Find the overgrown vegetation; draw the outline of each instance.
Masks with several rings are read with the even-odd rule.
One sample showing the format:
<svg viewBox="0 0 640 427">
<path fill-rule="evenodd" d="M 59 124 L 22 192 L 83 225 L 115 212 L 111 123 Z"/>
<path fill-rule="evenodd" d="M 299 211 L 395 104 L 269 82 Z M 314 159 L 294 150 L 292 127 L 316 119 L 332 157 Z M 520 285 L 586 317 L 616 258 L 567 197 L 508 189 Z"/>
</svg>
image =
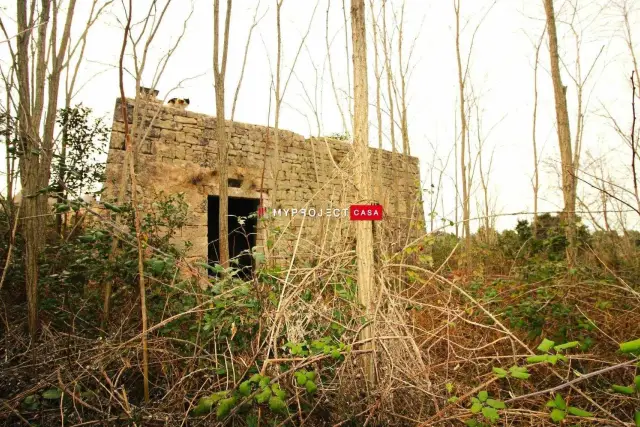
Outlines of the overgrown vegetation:
<svg viewBox="0 0 640 427">
<path fill-rule="evenodd" d="M 247 425 L 345 422 L 359 425 L 368 419 L 399 424 L 408 419 L 452 426 L 457 419 L 472 427 L 507 422 L 541 424 L 569 421 L 594 425 L 637 418 L 640 384 L 636 365 L 640 344 L 636 341 L 640 319 L 637 284 L 639 255 L 636 234 L 594 233 L 580 227 L 579 268 L 567 270 L 564 233 L 559 217 L 546 214 L 537 218 L 536 233 L 524 219 L 513 230 L 480 232 L 472 238 L 472 270 L 458 270 L 460 241 L 451 234 L 437 234 L 403 250 L 405 254 L 419 253 L 416 265 L 405 265 L 400 276 L 397 268 L 381 264 L 387 297 L 376 327 L 379 389 L 363 392 L 358 357 L 357 332 L 361 326 L 356 301 L 355 265 L 351 255 L 292 270 L 262 267 L 249 282 L 240 279 L 234 266 L 191 265 L 183 258 L 190 243 L 176 245 L 174 239 L 185 224 L 189 209 L 182 195 L 159 194 L 149 206 L 140 206 L 145 247 L 150 356 L 151 404 L 144 404 L 140 368 L 136 246 L 130 232 L 134 227 L 131 204 L 88 206 L 79 201 L 65 201 L 52 207 L 49 227 L 54 227 L 54 214 L 64 209 L 74 218 L 66 235 L 50 234 L 41 260 L 40 305 L 43 333 L 34 344 L 25 335 L 20 263 L 23 248 L 18 239 L 2 296 L 6 308 L 3 315 L 3 417 L 41 425 L 101 420 L 112 425 L 134 423 L 149 425 L 199 424 L 204 420 L 237 421 Z M 113 289 L 111 317 L 103 328 L 103 285 L 111 281 Z M 397 337 L 384 338 L 400 320 L 412 325 Z M 108 262 L 114 232 L 120 241 L 116 258 Z M 3 234 L 10 232 L 5 216 Z M 78 156 L 80 168 L 88 157 Z M 291 297 L 279 303 L 283 292 Z"/>
</svg>

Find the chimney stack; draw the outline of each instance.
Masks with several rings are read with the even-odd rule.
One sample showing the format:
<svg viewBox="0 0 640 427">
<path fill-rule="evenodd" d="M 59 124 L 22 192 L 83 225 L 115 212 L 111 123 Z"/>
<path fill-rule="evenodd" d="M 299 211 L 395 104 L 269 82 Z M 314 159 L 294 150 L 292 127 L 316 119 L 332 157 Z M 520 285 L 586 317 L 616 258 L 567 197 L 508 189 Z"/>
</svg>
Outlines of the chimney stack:
<svg viewBox="0 0 640 427">
<path fill-rule="evenodd" d="M 140 88 L 140 93 L 141 97 L 153 100 L 157 99 L 157 97 L 159 93 L 159 91 L 151 88 L 141 87 Z"/>
</svg>

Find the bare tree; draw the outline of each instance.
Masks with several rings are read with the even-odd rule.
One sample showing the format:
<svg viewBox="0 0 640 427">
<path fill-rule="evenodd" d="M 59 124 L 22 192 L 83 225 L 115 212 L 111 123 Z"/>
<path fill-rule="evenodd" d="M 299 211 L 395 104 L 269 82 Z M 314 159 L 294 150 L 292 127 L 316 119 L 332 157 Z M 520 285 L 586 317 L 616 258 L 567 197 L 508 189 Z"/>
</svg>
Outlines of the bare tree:
<svg viewBox="0 0 640 427">
<path fill-rule="evenodd" d="M 254 12 L 252 23 L 249 30 L 245 46 L 242 65 L 240 74 L 236 88 L 233 101 L 232 107 L 231 118 L 231 122 L 235 121 L 234 120 L 237 102 L 246 67 L 248 55 L 249 48 L 251 43 L 252 35 L 254 30 L 266 14 L 268 10 L 258 19 L 258 13 L 260 6 L 260 0 L 259 0 L 256 5 Z"/>
<path fill-rule="evenodd" d="M 463 65 L 462 58 L 462 42 L 461 38 L 463 29 L 461 26 L 461 0 L 453 0 L 455 19 L 455 41 L 456 57 L 458 76 L 458 87 L 460 128 L 460 148 L 459 152 L 460 156 L 460 171 L 462 191 L 462 210 L 463 236 L 465 240 L 465 246 L 467 250 L 470 248 L 471 242 L 470 219 L 470 191 L 472 184 L 471 155 L 469 137 L 470 133 L 469 120 L 471 108 L 468 104 L 467 88 L 469 80 L 471 57 L 473 50 L 475 38 L 484 20 L 495 5 L 497 1 L 493 1 L 482 16 L 475 28 L 472 35 L 468 51 L 466 55 L 466 64 Z"/>
<path fill-rule="evenodd" d="M 281 109 L 284 97 L 288 86 L 295 69 L 296 64 L 310 31 L 312 22 L 318 7 L 320 1 L 317 1 L 314 7 L 307 30 L 303 36 L 299 45 L 288 75 L 285 80 L 281 78 L 282 59 L 282 39 L 281 16 L 281 10 L 284 0 L 276 0 L 276 20 L 277 42 L 277 51 L 275 81 L 273 84 L 275 95 L 274 130 L 274 148 L 271 171 L 271 178 L 272 182 L 271 189 L 271 203 L 275 203 L 277 199 L 278 189 L 278 179 L 280 171 L 280 134 L 279 129 Z"/>
<path fill-rule="evenodd" d="M 354 89 L 354 150 L 357 161 L 355 174 L 357 182 L 358 194 L 358 199 L 363 202 L 369 202 L 371 197 L 371 171 L 369 155 L 368 132 L 368 93 L 365 10 L 364 0 L 352 0 L 351 7 L 353 55 Z M 366 309 L 368 318 L 372 313 L 374 286 L 373 245 L 372 226 L 371 221 L 358 221 L 356 232 L 357 243 L 356 250 L 358 272 L 358 300 Z M 373 329 L 370 324 L 362 328 L 360 339 L 366 342 L 364 346 L 366 350 L 374 350 Z M 369 382 L 374 382 L 374 360 L 371 353 L 365 360 L 365 375 Z"/>
<path fill-rule="evenodd" d="M 214 79 L 216 99 L 216 125 L 218 145 L 219 199 L 219 258 L 220 264 L 224 267 L 228 267 L 229 257 L 228 224 L 228 147 L 229 143 L 225 120 L 225 79 L 228 50 L 228 44 L 232 4 L 232 0 L 227 0 L 222 57 L 222 62 L 220 62 L 219 51 L 220 38 L 219 31 L 219 6 L 220 0 L 214 0 L 214 22 L 213 26 L 214 36 L 214 48 L 213 57 Z"/>
<path fill-rule="evenodd" d="M 124 123 L 125 149 L 129 159 L 128 165 L 131 178 L 131 189 L 138 256 L 138 272 L 139 290 L 141 302 L 142 338 L 143 362 L 143 389 L 145 402 L 149 401 L 148 341 L 147 332 L 148 328 L 147 321 L 146 298 L 146 292 L 144 270 L 144 254 L 142 245 L 140 212 L 138 207 L 136 175 L 134 170 L 133 151 L 127 113 L 127 106 L 124 89 L 124 67 L 123 62 L 130 29 L 133 10 L 132 0 L 129 0 L 129 11 L 125 28 L 119 62 L 119 86 L 121 98 L 121 106 Z"/>
<path fill-rule="evenodd" d="M 538 212 L 539 192 L 539 163 L 537 143 L 537 127 L 538 105 L 538 71 L 540 62 L 539 59 L 540 50 L 546 33 L 546 25 L 535 47 L 534 72 L 534 101 L 532 116 L 532 142 L 533 154 L 534 174 L 532 182 L 534 203 L 533 230 L 535 236 L 537 233 Z"/>
<path fill-rule="evenodd" d="M 573 158 L 570 125 L 567 105 L 566 88 L 563 84 L 560 72 L 560 63 L 558 49 L 558 40 L 553 0 L 543 0 L 545 11 L 549 44 L 549 48 L 552 83 L 553 81 L 558 141 L 561 158 L 561 165 L 562 187 L 564 203 L 563 212 L 568 242 L 567 257 L 568 268 L 572 268 L 576 264 L 577 248 L 575 216 L 576 196 L 576 182 L 574 162 Z"/>
<path fill-rule="evenodd" d="M 392 88 L 394 79 L 391 64 L 391 44 L 392 42 L 387 30 L 387 15 L 386 10 L 387 0 L 383 0 L 382 9 L 382 30 L 381 35 L 383 47 L 383 51 L 385 62 L 384 66 L 386 72 L 387 94 L 387 99 L 389 114 L 389 127 L 392 155 L 392 161 L 394 165 L 397 161 L 397 147 L 395 135 L 395 128 L 396 126 L 394 112 L 394 105 Z M 394 212 L 399 212 L 399 196 L 395 191 L 392 195 L 394 208 Z M 392 167 L 393 173 L 392 178 L 395 182 L 396 178 L 395 167 Z"/>
<path fill-rule="evenodd" d="M 61 75 L 66 65 L 65 56 L 69 42 L 76 1 L 69 0 L 66 13 L 62 14 L 60 4 L 49 0 L 43 0 L 37 15 L 35 9 L 35 2 L 31 2 L 31 8 L 23 1 L 17 1 L 17 46 L 15 58 L 19 103 L 18 113 L 20 150 L 19 163 L 23 198 L 21 207 L 22 211 L 23 232 L 25 241 L 25 271 L 28 312 L 28 326 L 31 337 L 35 338 L 38 327 L 38 258 L 44 243 L 45 216 L 47 211 L 47 189 L 50 177 L 54 145 L 54 135 Z M 64 17 L 64 26 L 60 33 L 58 26 L 60 17 Z"/>
<path fill-rule="evenodd" d="M 382 179 L 382 157 L 383 137 L 382 120 L 381 97 L 381 80 L 384 67 L 379 67 L 378 34 L 378 25 L 373 0 L 370 0 L 370 6 L 372 17 L 373 40 L 374 52 L 374 72 L 376 83 L 376 108 L 377 130 L 378 142 L 377 169 L 376 184 L 377 188 L 376 193 L 378 198 L 381 198 L 383 194 Z"/>
<path fill-rule="evenodd" d="M 127 186 L 129 179 L 129 163 L 133 161 L 134 171 L 137 164 L 136 155 L 143 145 L 154 121 L 160 112 L 162 106 L 147 102 L 146 95 L 142 96 L 142 77 L 149 65 L 148 55 L 154 40 L 167 16 L 172 0 L 164 0 L 163 5 L 157 0 L 152 0 L 145 14 L 145 18 L 138 22 L 129 24 L 128 38 L 133 66 L 133 70 L 123 69 L 126 73 L 135 79 L 135 95 L 130 135 L 132 142 L 132 150 L 125 153 L 121 170 L 114 196 L 114 203 L 125 203 Z M 183 21 L 181 30 L 174 42 L 158 60 L 149 85 L 151 90 L 156 87 L 163 75 L 167 65 L 185 35 L 189 20 L 194 12 L 194 2 L 190 1 L 190 11 L 188 17 Z M 104 295 L 102 329 L 106 330 L 109 316 L 112 291 L 112 282 L 107 280 L 105 284 Z M 112 240 L 110 253 L 108 258 L 109 262 L 114 262 L 118 249 L 119 239 L 115 235 Z M 116 216 L 116 226 L 120 225 L 122 220 L 121 216 Z M 126 104 L 126 98 L 119 101 Z M 123 29 L 127 27 L 127 23 L 123 23 Z M 133 10 L 129 9 L 129 14 L 133 14 Z M 126 114 L 122 120 L 128 120 Z M 125 18 L 130 19 L 128 13 Z"/>
<path fill-rule="evenodd" d="M 486 142 L 495 125 L 489 131 L 485 136 L 482 131 L 482 110 L 480 109 L 479 100 L 476 99 L 474 104 L 475 108 L 477 147 L 477 162 L 479 169 L 480 184 L 482 189 L 482 196 L 481 209 L 477 209 L 483 213 L 481 218 L 484 230 L 483 231 L 484 235 L 479 237 L 484 238 L 486 243 L 492 243 L 495 236 L 493 232 L 495 221 L 495 216 L 491 215 L 492 207 L 491 198 L 489 192 L 490 177 L 493 164 L 493 160 L 495 152 L 495 146 L 492 151 L 486 169 L 483 160 L 483 154 L 485 150 Z"/>
<path fill-rule="evenodd" d="M 467 70 L 463 70 L 461 55 L 461 43 L 460 38 L 461 34 L 460 19 L 460 4 L 461 0 L 454 0 L 454 8 L 456 24 L 456 55 L 458 74 L 458 82 L 460 109 L 460 122 L 461 126 L 460 137 L 460 165 L 462 192 L 462 208 L 463 236 L 465 240 L 465 246 L 468 251 L 471 243 L 470 220 L 470 200 L 468 192 L 468 177 L 469 173 L 467 169 L 465 156 L 466 154 L 468 141 L 466 140 L 468 130 L 467 115 L 465 109 L 465 102 L 466 98 L 465 89 L 467 78 L 468 63 Z"/>
<path fill-rule="evenodd" d="M 343 132 L 348 133 L 350 128 L 347 123 L 340 99 L 338 95 L 337 88 L 334 76 L 330 50 L 331 43 L 329 37 L 329 15 L 331 4 L 331 0 L 328 0 L 327 5 L 325 23 L 325 43 L 327 51 L 327 59 L 329 68 L 329 72 L 336 104 L 342 121 L 343 127 Z M 346 34 L 346 27 L 345 32 Z"/>
</svg>

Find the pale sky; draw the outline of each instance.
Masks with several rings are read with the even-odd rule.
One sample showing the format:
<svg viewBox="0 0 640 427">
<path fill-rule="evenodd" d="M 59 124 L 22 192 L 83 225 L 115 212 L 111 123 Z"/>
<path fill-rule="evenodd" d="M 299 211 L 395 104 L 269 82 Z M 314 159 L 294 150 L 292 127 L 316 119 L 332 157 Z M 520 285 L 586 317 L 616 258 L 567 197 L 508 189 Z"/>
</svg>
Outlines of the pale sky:
<svg viewBox="0 0 640 427">
<path fill-rule="evenodd" d="M 482 17 L 487 15 L 475 36 L 469 78 L 480 101 L 484 142 L 484 172 L 493 153 L 489 187 L 495 214 L 533 210 L 531 179 L 533 173 L 532 132 L 534 46 L 544 27 L 542 0 L 498 0 L 492 8 L 493 0 L 462 0 L 462 53 L 466 64 L 472 35 Z M 445 212 L 438 201 L 437 214 L 453 220 L 454 188 L 454 161 L 452 150 L 456 135 L 458 93 L 453 0 L 405 0 L 403 61 L 410 59 L 408 119 L 412 154 L 419 158 L 424 187 L 429 188 L 435 147 L 436 168 L 450 156 L 443 184 Z M 583 166 L 589 162 L 588 154 L 605 160 L 606 170 L 618 184 L 631 189 L 629 149 L 611 128 L 609 121 L 601 117 L 605 107 L 625 130 L 631 127 L 631 58 L 625 42 L 619 11 L 613 2 L 604 0 L 572 0 L 579 8 L 573 24 L 581 39 L 581 63 L 583 76 L 593 67 L 584 91 L 586 125 L 582 152 Z M 316 0 L 284 0 L 282 8 L 283 58 L 282 80 L 286 82 L 303 35 L 310 30 L 285 94 L 280 127 L 308 136 L 318 134 L 313 108 L 321 113 L 321 133 L 325 135 L 343 130 L 330 79 L 325 38 L 328 0 L 320 0 L 312 20 Z M 161 97 L 190 97 L 190 110 L 215 116 L 212 64 L 212 0 L 196 0 L 185 34 L 157 85 Z M 111 121 L 115 100 L 119 95 L 117 65 L 122 39 L 122 2 L 117 0 L 91 31 L 78 86 L 83 86 L 75 99 Z M 276 59 L 275 0 L 261 0 L 258 16 L 264 16 L 254 31 L 235 116 L 237 121 L 266 125 L 269 108 L 269 88 Z M 546 37 L 540 53 L 539 88 L 538 143 L 542 164 L 540 211 L 561 209 L 562 202 L 557 175 L 551 170 L 558 157 L 553 90 L 548 69 L 549 56 Z M 231 106 L 242 63 L 245 43 L 257 0 L 235 0 L 233 7 L 227 75 L 227 119 L 231 113 Z M 342 109 L 347 112 L 347 63 L 351 72 L 350 26 L 347 30 L 350 56 L 346 56 L 342 0 L 330 0 L 329 19 L 332 66 Z M 191 9 L 189 0 L 174 0 L 150 50 L 142 86 L 149 86 L 160 56 L 175 42 Z M 562 58 L 567 68 L 562 73 L 570 105 L 570 117 L 575 135 L 577 89 L 568 72 L 575 74 L 576 43 L 569 24 L 573 8 L 569 1 L 556 1 Z M 401 0 L 388 1 L 388 28 L 394 34 L 392 65 L 398 73 L 397 38 L 390 4 L 400 20 Z M 375 103 L 374 52 L 369 25 L 369 99 Z M 89 0 L 79 0 L 74 25 L 76 36 L 84 24 L 90 5 Z M 15 34 L 13 4 L 0 7 L 0 14 L 10 34 Z M 481 199 L 479 173 L 476 167 L 471 216 L 477 215 L 476 198 Z M 370 144 L 377 145 L 377 118 L 373 106 L 370 111 Z M 143 18 L 150 0 L 135 0 L 134 21 Z M 5 42 L 0 44 L 0 65 L 5 72 L 11 63 Z M 478 140 L 476 118 L 471 119 L 472 156 L 476 156 Z M 498 217 L 497 228 L 512 227 L 519 216 Z M 630 17 L 632 29 L 639 28 L 640 12 L 636 6 Z M 386 148 L 390 148 L 388 116 L 383 114 Z M 596 200 L 588 186 L 581 184 L 579 192 L 589 200 Z M 133 96 L 134 80 L 127 76 L 125 89 L 128 96 Z M 637 217 L 630 216 L 628 226 L 637 227 Z M 374 0 L 374 8 L 378 11 L 383 1 Z M 429 211 L 428 196 L 425 192 L 425 211 Z M 371 20 L 371 10 L 367 1 L 367 20 Z M 636 48 L 640 30 L 633 34 Z M 348 20 L 350 2 L 345 0 Z M 128 56 L 126 63 L 131 70 L 132 60 Z M 383 79 L 383 95 L 387 84 Z"/>
</svg>

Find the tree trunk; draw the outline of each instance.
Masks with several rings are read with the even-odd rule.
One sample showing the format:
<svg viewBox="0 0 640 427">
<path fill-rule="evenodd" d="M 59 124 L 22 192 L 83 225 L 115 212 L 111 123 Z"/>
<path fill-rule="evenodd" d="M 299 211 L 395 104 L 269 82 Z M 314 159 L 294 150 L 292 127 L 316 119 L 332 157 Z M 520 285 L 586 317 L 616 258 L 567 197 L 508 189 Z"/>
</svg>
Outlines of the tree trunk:
<svg viewBox="0 0 640 427">
<path fill-rule="evenodd" d="M 25 282 L 28 311 L 28 327 L 31 337 L 35 338 L 38 327 L 38 259 L 45 242 L 45 219 L 47 212 L 47 193 L 37 193 L 47 187 L 49 182 L 54 138 L 54 132 L 61 72 L 65 65 L 64 56 L 69 40 L 72 21 L 76 0 L 69 0 L 64 27 L 57 45 L 57 8 L 51 13 L 51 0 L 43 0 L 37 22 L 38 32 L 33 55 L 31 49 L 34 36 L 27 26 L 27 2 L 17 0 L 17 56 L 16 60 L 18 83 L 19 106 L 18 111 L 20 151 L 19 165 L 23 195 L 22 206 L 23 235 L 25 240 Z M 30 77 L 31 66 L 30 57 L 35 63 L 35 73 Z M 51 25 L 50 40 L 46 40 L 50 21 Z M 47 99 L 46 113 L 43 105 Z M 42 138 L 39 133 L 42 126 Z"/>
<path fill-rule="evenodd" d="M 394 106 L 392 89 L 393 75 L 390 59 L 390 48 L 387 43 L 388 39 L 386 21 L 386 6 L 387 0 L 383 0 L 382 8 L 383 30 L 382 34 L 383 44 L 383 51 L 385 58 L 385 64 L 387 84 L 387 94 L 389 106 L 390 138 L 392 149 L 392 177 L 393 182 L 397 182 L 397 175 L 396 168 L 398 160 L 396 143 L 395 138 L 395 129 Z M 399 215 L 399 196 L 397 192 L 391 192 L 391 198 L 393 199 L 393 203 L 395 215 Z"/>
<path fill-rule="evenodd" d="M 537 137 L 537 123 L 538 101 L 538 74 L 540 49 L 546 32 L 546 26 L 536 46 L 535 54 L 534 71 L 534 104 L 532 122 L 532 134 L 533 152 L 534 172 L 533 185 L 534 207 L 534 215 L 532 225 L 533 231 L 533 235 L 537 237 L 538 213 L 539 191 L 539 169 L 538 160 Z"/>
<path fill-rule="evenodd" d="M 558 140 L 561 158 L 562 176 L 562 185 L 564 204 L 563 219 L 565 223 L 566 234 L 569 245 L 567 251 L 567 263 L 569 268 L 575 267 L 577 252 L 576 226 L 575 222 L 576 188 L 569 120 L 566 96 L 566 88 L 562 83 L 559 64 L 558 43 L 553 0 L 543 0 L 546 16 L 549 45 L 551 72 L 554 90 Z"/>
<path fill-rule="evenodd" d="M 232 0 L 228 0 L 225 21 L 225 28 L 223 46 L 222 62 L 220 65 L 219 56 L 219 0 L 214 0 L 214 78 L 216 101 L 216 125 L 218 145 L 219 191 L 219 262 L 224 268 L 228 267 L 229 261 L 228 198 L 228 135 L 226 131 L 225 114 L 225 78 L 227 57 L 230 20 Z"/>
<path fill-rule="evenodd" d="M 353 52 L 354 90 L 354 150 L 357 161 L 355 170 L 358 190 L 358 200 L 365 203 L 370 202 L 371 194 L 371 173 L 368 144 L 368 90 L 366 44 L 365 11 L 364 0 L 352 0 L 351 6 Z M 358 301 L 366 308 L 367 320 L 371 320 L 374 290 L 374 277 L 372 221 L 359 221 L 356 226 L 357 240 L 356 251 L 358 271 Z M 366 340 L 363 349 L 374 352 L 373 328 L 370 324 L 361 329 L 360 340 Z M 372 353 L 366 353 L 364 360 L 365 376 L 370 383 L 374 382 L 374 358 Z"/>
<path fill-rule="evenodd" d="M 466 111 L 465 110 L 465 94 L 466 76 L 462 67 L 460 41 L 460 2 L 454 0 L 454 5 L 456 20 L 456 55 L 458 71 L 459 94 L 460 100 L 461 139 L 460 146 L 460 157 L 462 196 L 462 209 L 463 233 L 465 241 L 465 248 L 468 253 L 471 245 L 470 218 L 470 204 L 468 186 L 468 169 L 466 166 L 466 154 L 468 141 L 466 140 L 468 128 Z"/>
<path fill-rule="evenodd" d="M 382 160 L 383 138 L 382 121 L 381 98 L 381 84 L 382 70 L 379 66 L 378 37 L 378 25 L 376 21 L 373 0 L 370 0 L 370 5 L 372 16 L 372 20 L 374 55 L 375 64 L 374 66 L 376 82 L 376 115 L 378 131 L 377 133 L 378 137 L 377 165 L 376 184 L 377 190 L 376 195 L 378 202 L 382 203 L 383 197 L 382 172 Z"/>
</svg>

